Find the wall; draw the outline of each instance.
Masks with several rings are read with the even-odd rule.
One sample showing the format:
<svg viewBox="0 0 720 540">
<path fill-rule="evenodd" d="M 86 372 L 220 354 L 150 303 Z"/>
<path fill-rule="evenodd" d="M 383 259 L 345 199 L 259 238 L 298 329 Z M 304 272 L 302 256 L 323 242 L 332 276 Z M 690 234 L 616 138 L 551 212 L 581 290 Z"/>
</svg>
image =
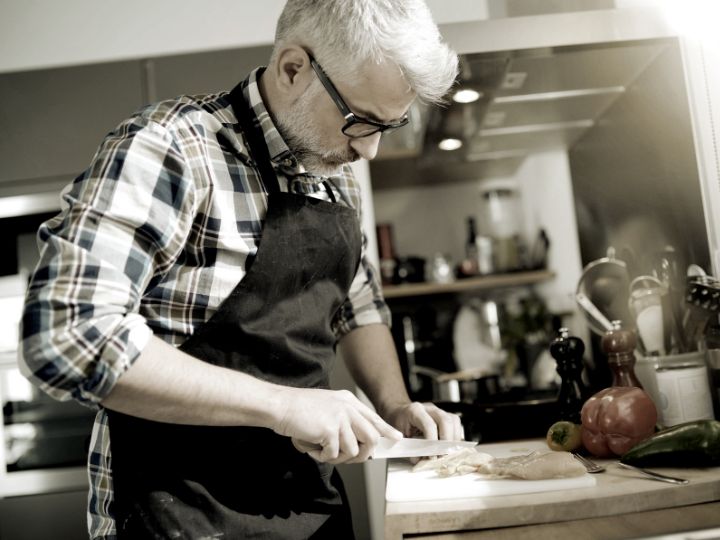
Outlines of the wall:
<svg viewBox="0 0 720 540">
<path fill-rule="evenodd" d="M 284 4 L 284 0 L 215 0 L 211 2 L 162 0 L 125 0 L 121 2 L 99 2 L 95 0 L 66 0 L 59 2 L 48 0 L 0 0 L 0 73 L 25 70 L 132 59 L 269 44 L 273 41 L 276 20 Z M 427 0 L 436 22 L 441 23 L 487 18 L 486 0 L 453 0 L 451 7 L 445 0 Z"/>
<path fill-rule="evenodd" d="M 563 149 L 530 155 L 518 169 L 515 176 L 503 178 L 517 183 L 522 193 L 522 215 L 517 217 L 523 224 L 526 242 L 531 246 L 540 228 L 544 228 L 552 241 L 549 265 L 558 274 L 552 283 L 540 287 L 539 291 L 547 300 L 551 309 L 556 312 L 575 311 L 573 293 L 580 271 L 579 247 L 574 212 L 572 184 L 566 153 Z M 466 218 L 473 215 L 479 225 L 483 218 L 481 207 L 480 188 L 483 182 L 493 182 L 494 178 L 458 183 L 439 183 L 435 186 L 410 187 L 376 190 L 373 197 L 376 221 L 392 223 L 398 256 L 418 256 L 429 258 L 435 253 L 447 254 L 455 264 L 464 257 L 464 246 L 467 235 Z"/>
</svg>

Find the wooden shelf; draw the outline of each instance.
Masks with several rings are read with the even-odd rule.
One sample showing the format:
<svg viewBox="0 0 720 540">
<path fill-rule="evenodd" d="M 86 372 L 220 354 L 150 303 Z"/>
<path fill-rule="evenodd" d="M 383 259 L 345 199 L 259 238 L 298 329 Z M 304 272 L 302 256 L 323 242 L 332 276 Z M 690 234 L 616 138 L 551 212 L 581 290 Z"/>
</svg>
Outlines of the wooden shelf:
<svg viewBox="0 0 720 540">
<path fill-rule="evenodd" d="M 554 272 L 546 270 L 508 273 L 461 279 L 446 284 L 436 283 L 410 283 L 398 285 L 383 286 L 383 292 L 386 299 L 428 295 L 469 292 L 497 288 L 530 285 L 547 281 L 555 276 Z"/>
</svg>

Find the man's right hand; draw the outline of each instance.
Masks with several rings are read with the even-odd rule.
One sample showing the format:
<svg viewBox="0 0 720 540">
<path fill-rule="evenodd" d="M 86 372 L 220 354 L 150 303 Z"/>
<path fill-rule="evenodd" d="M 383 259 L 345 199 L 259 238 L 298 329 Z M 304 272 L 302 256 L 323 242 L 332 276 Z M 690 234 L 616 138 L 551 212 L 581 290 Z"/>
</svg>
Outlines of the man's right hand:
<svg viewBox="0 0 720 540">
<path fill-rule="evenodd" d="M 304 389 L 300 388 L 284 387 L 280 393 L 280 407 L 277 424 L 272 428 L 276 433 L 293 438 L 293 443 L 298 450 L 305 452 L 318 461 L 336 464 L 362 462 L 371 457 L 380 436 L 400 441 L 402 434 L 387 423 L 353 394 L 346 390 Z"/>
</svg>

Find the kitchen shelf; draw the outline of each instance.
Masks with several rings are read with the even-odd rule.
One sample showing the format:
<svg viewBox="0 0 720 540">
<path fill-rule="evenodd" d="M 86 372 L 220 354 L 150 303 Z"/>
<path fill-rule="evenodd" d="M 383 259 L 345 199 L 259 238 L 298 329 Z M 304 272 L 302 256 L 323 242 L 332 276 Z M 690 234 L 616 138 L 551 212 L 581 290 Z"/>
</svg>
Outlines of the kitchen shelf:
<svg viewBox="0 0 720 540">
<path fill-rule="evenodd" d="M 412 283 L 384 286 L 383 292 L 385 299 L 430 295 L 469 292 L 506 287 L 511 287 L 531 285 L 551 280 L 555 276 L 554 272 L 547 270 L 517 272 L 460 279 L 450 283 Z"/>
</svg>

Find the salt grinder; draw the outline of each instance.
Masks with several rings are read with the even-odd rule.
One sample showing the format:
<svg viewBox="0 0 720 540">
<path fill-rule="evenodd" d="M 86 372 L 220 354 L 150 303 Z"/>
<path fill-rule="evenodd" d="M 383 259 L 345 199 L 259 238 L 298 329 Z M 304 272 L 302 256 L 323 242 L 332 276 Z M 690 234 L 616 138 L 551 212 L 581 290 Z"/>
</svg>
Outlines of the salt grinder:
<svg viewBox="0 0 720 540">
<path fill-rule="evenodd" d="M 558 364 L 556 370 L 561 378 L 561 386 L 558 394 L 559 416 L 560 420 L 566 420 L 577 424 L 581 423 L 580 411 L 585 400 L 586 391 L 582 379 L 584 344 L 580 338 L 569 336 L 568 328 L 560 328 L 558 337 L 551 342 L 549 351 Z"/>
<path fill-rule="evenodd" d="M 611 322 L 612 328 L 605 333 L 601 340 L 601 346 L 608 359 L 608 364 L 612 372 L 613 377 L 611 386 L 622 386 L 643 388 L 635 373 L 634 368 L 636 361 L 634 351 L 637 344 L 637 336 L 635 332 L 631 330 L 623 329 L 620 320 L 615 320 Z"/>
</svg>

